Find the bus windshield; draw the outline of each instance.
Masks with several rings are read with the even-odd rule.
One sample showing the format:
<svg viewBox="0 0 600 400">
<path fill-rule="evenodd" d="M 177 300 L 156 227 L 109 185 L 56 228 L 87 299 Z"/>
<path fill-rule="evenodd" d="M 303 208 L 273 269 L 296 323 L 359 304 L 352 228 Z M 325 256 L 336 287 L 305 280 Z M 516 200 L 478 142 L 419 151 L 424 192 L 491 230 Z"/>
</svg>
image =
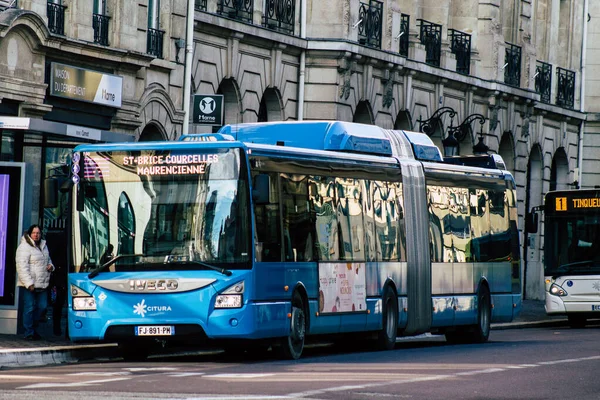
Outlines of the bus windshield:
<svg viewBox="0 0 600 400">
<path fill-rule="evenodd" d="M 80 180 L 75 189 L 75 204 L 79 205 L 73 225 L 75 272 L 88 272 L 107 264 L 113 257 L 122 256 L 103 271 L 126 271 L 204 269 L 218 268 L 237 269 L 250 268 L 251 255 L 248 176 L 244 154 L 240 149 L 210 149 L 120 151 L 75 153 L 74 160 L 80 167 Z"/>
<path fill-rule="evenodd" d="M 573 275 L 600 274 L 600 210 L 583 213 L 571 213 L 548 215 L 545 224 L 546 228 L 545 239 L 545 276 Z"/>
</svg>

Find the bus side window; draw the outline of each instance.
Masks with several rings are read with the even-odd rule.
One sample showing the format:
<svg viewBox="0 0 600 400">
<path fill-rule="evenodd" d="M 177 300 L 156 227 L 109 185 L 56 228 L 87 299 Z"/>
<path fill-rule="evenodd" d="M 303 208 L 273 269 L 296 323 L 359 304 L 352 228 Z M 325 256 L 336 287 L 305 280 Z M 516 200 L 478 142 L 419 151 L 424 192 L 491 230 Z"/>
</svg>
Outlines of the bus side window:
<svg viewBox="0 0 600 400">
<path fill-rule="evenodd" d="M 281 251 L 281 234 L 278 181 L 276 173 L 269 173 L 271 184 L 270 194 L 272 195 L 267 204 L 254 204 L 255 223 L 256 235 L 256 255 L 257 261 L 270 262 L 281 261 L 282 252 Z M 259 173 L 253 172 L 253 178 Z"/>
<path fill-rule="evenodd" d="M 285 261 L 314 261 L 314 231 L 315 227 L 314 222 L 315 218 L 314 213 L 314 209 L 311 205 L 309 198 L 308 187 L 309 178 L 303 175 L 281 174 L 282 200 L 282 213 L 284 236 L 284 257 Z"/>
<path fill-rule="evenodd" d="M 332 178 L 319 176 L 315 176 L 309 180 L 309 196 L 310 202 L 314 207 L 315 223 L 316 247 L 318 260 L 325 261 L 336 261 L 339 259 L 338 226 L 337 215 L 335 205 L 335 180 Z"/>
</svg>

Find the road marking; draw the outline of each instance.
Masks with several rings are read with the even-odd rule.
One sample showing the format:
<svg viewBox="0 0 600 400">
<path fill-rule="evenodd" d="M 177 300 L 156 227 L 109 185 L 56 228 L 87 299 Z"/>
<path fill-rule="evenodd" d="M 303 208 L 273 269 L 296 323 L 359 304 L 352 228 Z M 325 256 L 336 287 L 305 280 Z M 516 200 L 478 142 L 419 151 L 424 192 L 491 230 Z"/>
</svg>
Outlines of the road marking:
<svg viewBox="0 0 600 400">
<path fill-rule="evenodd" d="M 58 379 L 55 377 L 46 376 L 26 375 L 0 375 L 0 379 L 18 379 L 29 380 L 38 379 L 42 380 L 47 379 L 47 380 Z"/>
<path fill-rule="evenodd" d="M 600 359 L 600 356 L 590 356 L 573 359 L 566 359 L 550 361 L 546 361 L 530 364 L 522 364 L 514 366 L 505 366 L 502 368 L 489 368 L 481 370 L 459 372 L 446 375 L 437 375 L 406 379 L 400 379 L 384 382 L 375 382 L 363 385 L 347 386 L 340 386 L 302 392 L 287 394 L 291 397 L 301 397 L 315 396 L 327 393 L 338 392 L 360 389 L 372 388 L 409 383 L 425 382 L 435 380 L 445 380 L 459 377 L 489 373 L 503 372 L 509 369 L 522 368 L 533 368 L 545 365 L 551 365 L 565 363 L 588 361 Z"/>
<path fill-rule="evenodd" d="M 172 377 L 185 377 L 196 376 L 205 375 L 205 373 L 201 372 L 190 372 L 186 373 L 185 372 L 181 373 L 172 373 L 166 374 Z"/>
<path fill-rule="evenodd" d="M 118 372 L 96 372 L 90 371 L 92 372 L 82 372 L 66 374 L 66 375 L 71 376 L 90 376 L 99 377 L 118 376 L 127 376 L 131 375 L 131 372 L 126 371 Z"/>
<path fill-rule="evenodd" d="M 132 379 L 128 377 L 126 378 L 116 378 L 100 380 L 84 381 L 80 382 L 64 383 L 41 383 L 35 384 L 19 387 L 16 389 L 38 389 L 42 388 L 65 387 L 70 387 L 91 386 L 111 382 L 127 380 Z"/>
<path fill-rule="evenodd" d="M 132 367 L 130 368 L 122 368 L 123 370 L 133 372 L 158 371 L 178 371 L 179 369 L 180 368 L 168 367 Z"/>
<path fill-rule="evenodd" d="M 261 378 L 271 376 L 275 376 L 275 373 L 221 373 L 223 374 L 218 374 L 206 375 L 203 377 L 208 378 L 221 378 L 242 379 L 248 379 Z"/>
</svg>

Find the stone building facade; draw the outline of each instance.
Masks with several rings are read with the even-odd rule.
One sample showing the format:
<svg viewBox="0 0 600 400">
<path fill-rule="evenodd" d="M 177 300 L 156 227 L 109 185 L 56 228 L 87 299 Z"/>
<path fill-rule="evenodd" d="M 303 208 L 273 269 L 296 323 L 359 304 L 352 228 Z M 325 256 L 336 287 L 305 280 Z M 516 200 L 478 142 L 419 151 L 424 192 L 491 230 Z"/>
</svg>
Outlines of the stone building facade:
<svg viewBox="0 0 600 400">
<path fill-rule="evenodd" d="M 600 16 L 600 6 L 588 0 L 386 0 L 194 0 L 194 32 L 191 71 L 184 70 L 187 0 L 21 0 L 0 2 L 0 49 L 0 116 L 24 117 L 85 127 L 127 136 L 132 140 L 177 139 L 186 128 L 191 132 L 209 132 L 216 128 L 184 123 L 184 101 L 192 101 L 184 91 L 184 75 L 191 74 L 191 94 L 223 94 L 225 123 L 298 120 L 340 120 L 374 124 L 387 128 L 426 131 L 441 148 L 451 126 L 460 142 L 460 154 L 470 154 L 480 139 L 491 151 L 500 154 L 517 181 L 520 222 L 530 208 L 541 204 L 547 190 L 599 185 L 600 112 L 597 44 L 600 27 L 588 21 Z M 51 86 L 52 63 L 122 77 L 122 101 L 117 108 L 54 95 Z M 82 139 L 30 131 L 21 136 L 3 129 L 2 158 L 11 162 L 11 146 L 23 147 L 19 161 L 50 164 L 46 155 L 48 147 L 69 149 Z M 543 235 L 535 234 L 522 233 L 524 291 L 526 298 L 543 298 Z M 40 185 L 50 168 L 36 167 L 31 221 L 39 220 L 47 213 L 41 205 Z"/>
</svg>

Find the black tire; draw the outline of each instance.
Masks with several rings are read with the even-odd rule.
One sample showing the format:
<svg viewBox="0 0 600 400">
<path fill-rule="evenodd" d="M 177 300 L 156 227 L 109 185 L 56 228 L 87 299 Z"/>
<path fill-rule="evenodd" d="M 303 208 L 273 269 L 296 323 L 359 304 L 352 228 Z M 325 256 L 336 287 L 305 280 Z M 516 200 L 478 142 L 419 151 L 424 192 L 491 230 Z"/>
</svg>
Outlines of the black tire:
<svg viewBox="0 0 600 400">
<path fill-rule="evenodd" d="M 489 290 L 486 285 L 481 285 L 478 295 L 477 320 L 477 324 L 473 328 L 470 338 L 470 343 L 483 343 L 487 341 L 490 333 L 491 317 L 491 299 Z"/>
<path fill-rule="evenodd" d="M 290 335 L 280 340 L 277 347 L 280 358 L 296 360 L 300 358 L 303 352 L 307 327 L 307 323 L 304 300 L 298 292 L 295 292 L 292 298 L 292 309 L 290 323 Z"/>
<path fill-rule="evenodd" d="M 576 329 L 580 329 L 585 327 L 587 322 L 587 318 L 584 317 L 579 315 L 568 315 L 568 321 L 571 328 Z"/>
<path fill-rule="evenodd" d="M 491 315 L 491 299 L 489 290 L 486 285 L 482 285 L 479 290 L 477 298 L 477 323 L 474 325 L 462 328 L 459 327 L 455 329 L 448 330 L 445 334 L 447 342 L 455 344 L 474 343 L 483 343 L 487 341 L 490 333 Z"/>
<path fill-rule="evenodd" d="M 398 326 L 398 305 L 397 298 L 393 290 L 388 286 L 386 286 L 382 299 L 382 329 L 378 332 L 375 347 L 378 350 L 391 350 L 395 348 Z"/>
</svg>

